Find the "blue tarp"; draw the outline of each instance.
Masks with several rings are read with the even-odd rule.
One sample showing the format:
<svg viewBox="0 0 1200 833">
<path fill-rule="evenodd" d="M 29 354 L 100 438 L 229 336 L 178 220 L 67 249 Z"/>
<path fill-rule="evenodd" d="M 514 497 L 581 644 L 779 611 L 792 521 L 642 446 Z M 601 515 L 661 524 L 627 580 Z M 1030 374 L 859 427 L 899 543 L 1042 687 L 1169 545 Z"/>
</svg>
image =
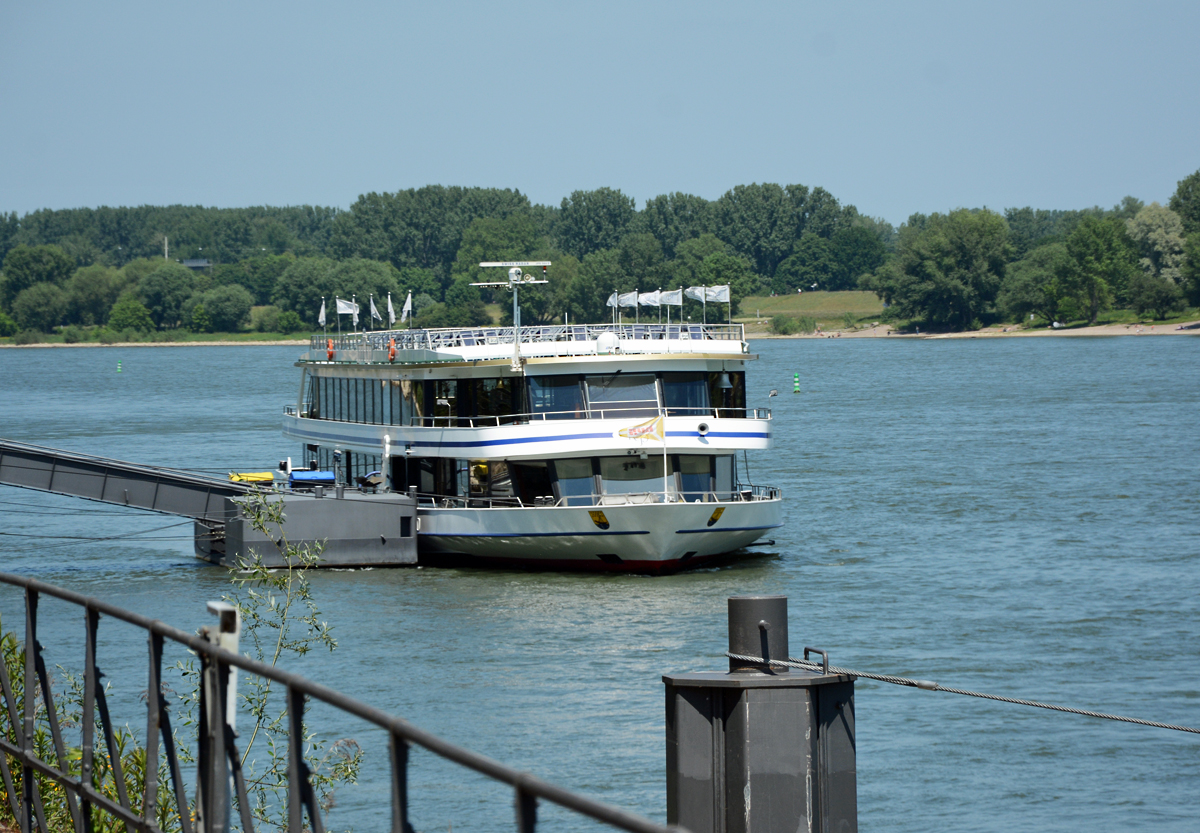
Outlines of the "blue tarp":
<svg viewBox="0 0 1200 833">
<path fill-rule="evenodd" d="M 334 472 L 328 471 L 313 471 L 293 470 L 290 475 L 290 482 L 293 484 L 298 484 L 314 486 L 317 485 L 335 485 L 335 476 Z"/>
</svg>

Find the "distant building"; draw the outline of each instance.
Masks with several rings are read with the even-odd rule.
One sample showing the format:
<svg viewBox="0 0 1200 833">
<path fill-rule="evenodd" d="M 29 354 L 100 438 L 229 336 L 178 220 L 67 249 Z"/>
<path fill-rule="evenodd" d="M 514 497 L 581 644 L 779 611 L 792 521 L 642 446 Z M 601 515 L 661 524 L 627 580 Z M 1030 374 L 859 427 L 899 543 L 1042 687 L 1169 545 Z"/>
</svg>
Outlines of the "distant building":
<svg viewBox="0 0 1200 833">
<path fill-rule="evenodd" d="M 212 265 L 208 259 L 190 259 L 182 261 L 182 265 L 190 269 L 197 270 L 208 269 Z"/>
</svg>

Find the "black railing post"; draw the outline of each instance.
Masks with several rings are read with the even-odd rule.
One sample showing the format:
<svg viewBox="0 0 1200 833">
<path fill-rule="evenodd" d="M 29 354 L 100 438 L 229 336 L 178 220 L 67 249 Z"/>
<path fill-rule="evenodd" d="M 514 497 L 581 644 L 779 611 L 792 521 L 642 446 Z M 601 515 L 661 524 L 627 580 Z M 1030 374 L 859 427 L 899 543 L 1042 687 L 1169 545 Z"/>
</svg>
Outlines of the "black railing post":
<svg viewBox="0 0 1200 833">
<path fill-rule="evenodd" d="M 87 797 L 94 789 L 94 767 L 96 687 L 97 683 L 96 644 L 99 613 L 89 607 L 85 609 L 85 657 L 83 713 L 82 717 L 81 784 L 84 790 L 81 806 L 84 833 L 91 833 L 93 826 L 91 803 Z"/>
<path fill-rule="evenodd" d="M 515 795 L 515 805 L 517 828 L 518 833 L 535 833 L 537 821 L 537 797 L 518 786 Z"/>
<path fill-rule="evenodd" d="M 392 833 L 413 833 L 408 818 L 407 772 L 409 755 L 409 743 L 403 738 L 392 731 L 389 743 L 392 772 Z"/>
<path fill-rule="evenodd" d="M 308 781 L 303 754 L 303 725 L 304 693 L 288 685 L 287 692 L 287 707 L 289 734 L 288 767 L 288 831 L 303 831 L 303 804 L 302 785 Z"/>
</svg>

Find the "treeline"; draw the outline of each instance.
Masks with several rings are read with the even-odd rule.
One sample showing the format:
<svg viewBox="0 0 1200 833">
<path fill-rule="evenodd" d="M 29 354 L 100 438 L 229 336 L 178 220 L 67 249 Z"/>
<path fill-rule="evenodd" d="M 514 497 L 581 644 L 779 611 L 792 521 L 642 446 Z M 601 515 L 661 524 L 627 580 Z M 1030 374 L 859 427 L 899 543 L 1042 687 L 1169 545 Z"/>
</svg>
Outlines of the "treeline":
<svg viewBox="0 0 1200 833">
<path fill-rule="evenodd" d="M 1180 181 L 1167 206 L 1126 198 L 1111 210 L 1094 209 L 1066 212 L 1035 211 L 1028 208 L 998 212 L 963 209 L 946 214 L 914 215 L 898 230 L 895 251 L 887 262 L 859 280 L 860 287 L 875 291 L 889 306 L 886 317 L 920 322 L 931 328 L 966 330 L 997 321 L 1059 323 L 1081 321 L 1094 324 L 1104 311 L 1119 307 L 1161 319 L 1200 303 L 1200 174 L 1200 170 Z"/>
<path fill-rule="evenodd" d="M 1111 303 L 1171 310 L 1195 291 L 1192 248 L 1199 172 L 1184 180 L 1168 208 L 1129 199 L 1109 211 L 961 210 L 945 215 L 914 215 L 898 229 L 842 204 L 824 188 L 766 183 L 737 186 L 715 201 L 680 193 L 656 196 L 639 211 L 633 199 L 611 188 L 574 192 L 556 207 L 533 204 L 517 190 L 432 186 L 360 197 L 347 211 L 316 207 L 224 209 L 179 206 L 83 209 L 0 215 L 0 334 L 65 331 L 72 338 L 115 332 L 230 331 L 250 327 L 279 333 L 314 326 L 322 298 L 358 296 L 366 313 L 369 295 L 384 314 L 389 292 L 396 306 L 412 291 L 419 326 L 487 324 L 486 302 L 505 300 L 506 294 L 469 285 L 500 278 L 477 267 L 482 260 L 552 260 L 551 284 L 521 293 L 524 321 L 607 321 L 609 293 L 693 285 L 731 285 L 734 305 L 746 295 L 868 288 L 889 302 L 891 315 L 947 326 L 973 326 L 995 316 L 1061 318 L 1095 313 Z M 699 304 L 689 300 L 683 314 L 699 316 Z"/>
</svg>

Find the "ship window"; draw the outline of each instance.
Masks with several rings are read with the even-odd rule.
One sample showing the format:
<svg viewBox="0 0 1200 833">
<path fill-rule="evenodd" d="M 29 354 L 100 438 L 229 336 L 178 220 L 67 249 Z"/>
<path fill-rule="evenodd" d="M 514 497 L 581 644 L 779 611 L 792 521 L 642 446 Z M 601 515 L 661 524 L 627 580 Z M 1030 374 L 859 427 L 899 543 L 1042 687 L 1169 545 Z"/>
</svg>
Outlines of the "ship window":
<svg viewBox="0 0 1200 833">
<path fill-rule="evenodd" d="M 434 419 L 432 424 L 445 426 L 455 424 L 456 420 L 451 419 L 457 415 L 457 401 L 458 397 L 457 380 L 449 379 L 428 382 L 432 395 L 432 414 Z"/>
<path fill-rule="evenodd" d="M 476 413 L 483 421 L 483 425 L 505 423 L 511 421 L 501 418 L 509 416 L 513 413 L 512 380 L 503 378 L 477 379 L 472 382 L 472 391 Z"/>
<path fill-rule="evenodd" d="M 691 502 L 698 500 L 705 500 L 712 489 L 712 475 L 713 457 L 705 455 L 680 455 L 674 458 L 674 465 L 679 485 L 679 489 L 684 500 Z"/>
<path fill-rule="evenodd" d="M 658 411 L 658 397 L 655 376 L 647 374 L 617 374 L 601 376 L 589 376 L 586 381 L 590 415 L 594 418 L 621 418 L 655 416 Z"/>
<path fill-rule="evenodd" d="M 403 380 L 400 382 L 403 399 L 404 397 L 402 424 L 420 424 L 426 413 L 424 391 L 424 383 L 419 381 Z"/>
<path fill-rule="evenodd" d="M 633 456 L 600 458 L 600 471 L 604 494 L 623 494 L 657 492 L 662 492 L 664 483 L 663 470 L 663 459 L 661 455 L 653 455 L 643 459 Z"/>
<path fill-rule="evenodd" d="M 663 373 L 662 377 L 664 405 L 668 415 L 685 416 L 702 416 L 711 414 L 711 410 L 706 374 L 702 372 L 692 373 Z"/>
<path fill-rule="evenodd" d="M 579 378 L 575 376 L 532 376 L 527 379 L 532 413 L 541 415 L 545 419 L 568 419 L 584 417 L 584 400 Z"/>
<path fill-rule="evenodd" d="M 731 500 L 734 489 L 735 458 L 731 455 L 721 455 L 714 458 L 714 490 L 719 500 Z"/>
<path fill-rule="evenodd" d="M 708 386 L 713 407 L 717 409 L 717 416 L 723 418 L 741 418 L 746 416 L 745 373 L 741 372 L 709 372 L 708 377 Z"/>
<path fill-rule="evenodd" d="M 525 504 L 533 504 L 537 498 L 554 495 L 548 464 L 544 462 L 508 463 L 512 485 L 521 502 Z M 590 459 L 588 465 L 588 478 L 590 481 Z M 589 488 L 589 503 L 590 501 L 590 486 Z"/>
<path fill-rule="evenodd" d="M 553 470 L 554 488 L 554 497 L 567 505 L 589 505 L 593 504 L 594 484 L 593 467 L 591 458 L 581 458 L 579 459 L 563 459 L 554 461 L 549 464 Z"/>
</svg>

